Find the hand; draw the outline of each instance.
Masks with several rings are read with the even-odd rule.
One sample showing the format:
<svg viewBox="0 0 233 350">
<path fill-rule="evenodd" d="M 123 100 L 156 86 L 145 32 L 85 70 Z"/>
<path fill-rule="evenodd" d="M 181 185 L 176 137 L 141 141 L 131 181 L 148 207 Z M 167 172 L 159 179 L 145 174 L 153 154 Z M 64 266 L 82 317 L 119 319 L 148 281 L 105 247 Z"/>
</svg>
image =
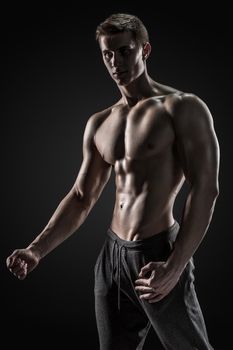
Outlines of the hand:
<svg viewBox="0 0 233 350">
<path fill-rule="evenodd" d="M 141 293 L 140 298 L 144 300 L 148 300 L 149 303 L 153 303 L 159 301 L 165 297 L 174 287 L 177 283 L 180 277 L 181 272 L 176 271 L 176 273 L 169 268 L 166 262 L 150 262 L 142 268 L 139 274 L 139 278 L 135 282 L 136 286 L 135 289 Z M 149 274 L 149 278 L 145 276 Z"/>
<path fill-rule="evenodd" d="M 36 252 L 29 248 L 25 248 L 27 249 L 20 249 L 16 250 L 6 259 L 6 263 L 7 267 L 10 271 L 12 273 L 19 279 L 21 280 L 25 279 L 28 274 L 29 273 L 37 266 L 40 260 L 39 256 Z"/>
</svg>

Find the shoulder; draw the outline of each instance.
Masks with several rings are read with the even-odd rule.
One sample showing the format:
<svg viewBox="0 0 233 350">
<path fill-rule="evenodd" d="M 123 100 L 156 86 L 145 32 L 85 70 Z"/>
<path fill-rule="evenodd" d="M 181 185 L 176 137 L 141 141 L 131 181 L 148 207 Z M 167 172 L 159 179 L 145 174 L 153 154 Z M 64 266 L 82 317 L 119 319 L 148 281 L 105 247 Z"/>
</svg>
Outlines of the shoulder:
<svg viewBox="0 0 233 350">
<path fill-rule="evenodd" d="M 149 97 L 141 102 L 141 103 L 138 105 L 144 109 L 152 108 L 157 110 L 155 111 L 161 110 L 164 114 L 164 109 L 170 114 L 172 105 L 174 105 L 174 102 L 178 100 L 180 95 L 181 97 L 184 93 L 183 92 L 179 90 L 167 85 L 163 85 L 157 82 L 155 83 L 154 86 L 156 90 L 156 94 L 153 96 Z"/>
<path fill-rule="evenodd" d="M 100 111 L 96 112 L 89 117 L 87 121 L 88 126 L 89 125 L 92 125 L 93 127 L 98 126 L 98 124 L 102 122 L 106 117 L 108 117 L 111 112 L 112 108 L 112 106 Z"/>
<path fill-rule="evenodd" d="M 213 126 L 213 118 L 209 109 L 207 105 L 201 98 L 196 95 L 192 93 L 176 93 L 171 95 L 167 102 L 167 107 L 174 123 L 175 127 L 179 128 L 179 127 L 192 129 L 192 127 L 197 128 L 205 128 Z"/>
<path fill-rule="evenodd" d="M 111 114 L 113 107 L 114 106 L 112 106 L 100 111 L 96 112 L 89 117 L 86 124 L 85 130 L 94 133 L 108 116 Z"/>
<path fill-rule="evenodd" d="M 209 110 L 206 104 L 201 98 L 196 95 L 192 93 L 187 93 L 181 92 L 183 93 L 175 93 L 171 100 L 171 106 L 173 110 L 173 115 L 178 110 L 184 112 L 191 112 L 195 113 L 195 111 L 198 111 L 209 112 Z"/>
</svg>

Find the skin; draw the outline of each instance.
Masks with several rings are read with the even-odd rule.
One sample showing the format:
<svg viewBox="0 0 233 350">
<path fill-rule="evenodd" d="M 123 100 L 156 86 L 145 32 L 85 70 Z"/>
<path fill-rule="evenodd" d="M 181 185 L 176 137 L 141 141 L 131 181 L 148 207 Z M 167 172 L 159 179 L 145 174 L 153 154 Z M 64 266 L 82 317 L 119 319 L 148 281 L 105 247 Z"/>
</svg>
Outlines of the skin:
<svg viewBox="0 0 233 350">
<path fill-rule="evenodd" d="M 135 287 L 141 297 L 153 303 L 159 301 L 172 290 L 178 281 L 187 263 L 199 246 L 210 224 L 218 195 L 219 147 L 210 111 L 204 102 L 193 94 L 184 93 L 175 89 L 155 82 L 147 73 L 146 61 L 150 54 L 151 48 L 150 43 L 140 44 L 136 42 L 131 32 L 124 32 L 108 36 L 100 36 L 99 42 L 104 64 L 118 87 L 122 96 L 114 105 L 91 116 L 86 123 L 83 142 L 83 161 L 76 180 L 72 188 L 61 202 L 44 229 L 27 248 L 15 250 L 7 259 L 7 267 L 18 279 L 24 279 L 38 264 L 41 259 L 78 229 L 84 221 L 101 194 L 110 177 L 113 168 L 115 173 L 116 193 L 115 204 L 111 224 L 112 230 L 121 238 L 127 240 L 144 239 L 166 229 L 174 223 L 173 210 L 175 200 L 185 180 L 190 184 L 190 190 L 186 200 L 179 232 L 173 249 L 167 261 L 151 262 L 142 268 L 135 283 Z"/>
</svg>

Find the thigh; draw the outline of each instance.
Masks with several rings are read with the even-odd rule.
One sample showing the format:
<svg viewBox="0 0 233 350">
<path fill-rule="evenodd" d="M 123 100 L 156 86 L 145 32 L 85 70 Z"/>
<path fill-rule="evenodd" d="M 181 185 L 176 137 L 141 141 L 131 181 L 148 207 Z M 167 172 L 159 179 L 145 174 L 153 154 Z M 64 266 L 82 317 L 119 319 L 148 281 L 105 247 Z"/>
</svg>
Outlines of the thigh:
<svg viewBox="0 0 233 350">
<path fill-rule="evenodd" d="M 131 284 L 127 282 L 125 290 L 120 289 L 120 309 L 118 309 L 118 294 L 119 290 L 113 275 L 110 253 L 111 255 L 111 249 L 105 245 L 105 249 L 101 251 L 96 263 L 94 271 L 95 273 L 95 285 L 94 289 L 95 299 L 95 308 L 96 320 L 99 338 L 100 350 L 138 350 L 142 349 L 146 336 L 150 326 L 150 323 L 141 305 L 132 298 Z"/>
<path fill-rule="evenodd" d="M 207 350 L 213 349 L 209 343 L 208 337 L 204 320 L 200 305 L 199 304 L 194 285 L 194 267 L 193 258 L 191 258 L 184 271 L 181 276 L 180 280 L 170 293 L 160 301 L 155 303 L 150 304 L 146 301 L 143 301 L 143 307 L 162 343 L 166 349 Z"/>
<path fill-rule="evenodd" d="M 150 323 L 143 310 L 139 309 L 128 296 L 121 291 L 121 306 L 119 311 L 117 304 L 117 287 L 114 281 L 111 289 L 106 293 L 102 294 L 96 291 L 95 294 L 95 305 L 96 319 L 100 345 L 100 350 L 142 350 L 145 340 L 150 327 Z"/>
</svg>

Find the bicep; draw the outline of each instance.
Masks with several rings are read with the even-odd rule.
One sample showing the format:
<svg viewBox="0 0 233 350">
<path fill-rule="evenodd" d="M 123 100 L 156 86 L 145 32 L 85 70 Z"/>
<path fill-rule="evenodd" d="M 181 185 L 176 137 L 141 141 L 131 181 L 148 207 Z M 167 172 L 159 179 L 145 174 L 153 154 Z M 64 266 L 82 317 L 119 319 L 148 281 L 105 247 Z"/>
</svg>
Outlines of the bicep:
<svg viewBox="0 0 233 350">
<path fill-rule="evenodd" d="M 84 134 L 83 141 L 83 160 L 77 177 L 74 186 L 75 191 L 88 203 L 92 200 L 97 200 L 103 189 L 105 185 L 109 179 L 111 174 L 111 165 L 104 161 L 97 149 L 94 142 L 95 126 L 94 122 L 91 118 L 87 123 Z"/>
<path fill-rule="evenodd" d="M 213 120 L 210 112 L 205 104 L 199 99 L 197 97 L 189 96 L 181 102 L 179 107 L 177 109 L 174 118 L 174 122 L 177 138 L 177 147 L 184 173 L 187 180 L 191 185 L 210 186 L 218 187 L 218 178 L 220 154 L 218 140 L 214 128 Z"/>
</svg>

